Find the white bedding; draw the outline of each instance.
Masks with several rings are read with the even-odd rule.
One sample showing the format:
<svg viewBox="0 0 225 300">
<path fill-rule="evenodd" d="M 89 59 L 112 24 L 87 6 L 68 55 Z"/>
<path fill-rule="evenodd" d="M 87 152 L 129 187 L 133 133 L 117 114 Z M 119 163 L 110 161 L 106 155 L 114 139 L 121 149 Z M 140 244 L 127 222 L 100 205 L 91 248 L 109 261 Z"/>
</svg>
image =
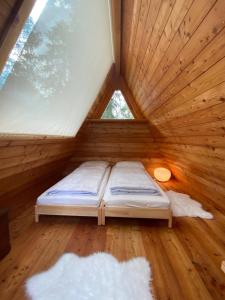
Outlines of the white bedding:
<svg viewBox="0 0 225 300">
<path fill-rule="evenodd" d="M 160 191 L 157 188 L 154 182 L 150 180 L 149 175 L 144 168 L 136 167 L 119 167 L 117 165 L 111 175 L 111 183 L 110 187 L 112 195 L 125 195 L 129 194 L 134 195 L 138 195 L 142 194 L 149 195 L 160 195 Z"/>
<path fill-rule="evenodd" d="M 99 206 L 99 204 L 102 198 L 108 179 L 110 172 L 110 167 L 108 167 L 105 172 L 103 179 L 101 183 L 99 191 L 97 195 L 98 196 L 77 195 L 63 195 L 65 196 L 59 195 L 47 195 L 47 192 L 54 187 L 52 187 L 39 196 L 37 200 L 37 204 L 42 205 L 72 205 L 83 206 L 81 205 L 87 206 L 91 206 L 95 207 Z"/>
<path fill-rule="evenodd" d="M 145 168 L 142 162 L 138 161 L 120 161 L 116 163 L 115 166 L 116 167 L 122 167 L 127 168 L 127 167 L 131 168 L 136 167 L 134 168 L 138 167 L 143 169 Z"/>
<path fill-rule="evenodd" d="M 170 201 L 165 193 L 159 186 L 151 177 L 149 174 L 149 179 L 159 190 L 161 194 L 160 196 L 152 195 L 131 195 L 133 194 L 125 195 L 112 195 L 110 188 L 112 183 L 113 173 L 114 175 L 119 172 L 120 172 L 120 168 L 118 167 L 114 167 L 109 178 L 105 191 L 103 198 L 104 201 L 106 206 L 110 206 L 137 207 L 142 207 L 163 208 L 168 208 L 170 204 Z M 137 173 L 138 170 L 135 168 Z"/>
<path fill-rule="evenodd" d="M 78 195 L 88 195 L 95 196 L 98 194 L 101 182 L 102 182 L 106 168 L 100 167 L 80 167 L 57 183 L 46 192 L 47 195 L 55 196 Z"/>
<path fill-rule="evenodd" d="M 109 162 L 105 161 L 85 161 L 87 162 L 83 162 L 79 167 L 79 168 L 83 167 L 81 168 L 94 167 L 100 167 L 107 168 L 109 166 Z"/>
</svg>

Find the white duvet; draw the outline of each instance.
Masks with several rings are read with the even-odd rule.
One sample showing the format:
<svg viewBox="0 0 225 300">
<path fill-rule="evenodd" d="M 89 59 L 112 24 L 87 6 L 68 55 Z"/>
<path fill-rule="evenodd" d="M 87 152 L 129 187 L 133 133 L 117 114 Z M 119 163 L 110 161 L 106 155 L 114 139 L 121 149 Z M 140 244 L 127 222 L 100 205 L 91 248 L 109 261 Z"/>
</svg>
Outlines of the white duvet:
<svg viewBox="0 0 225 300">
<path fill-rule="evenodd" d="M 74 179 L 74 172 L 69 175 L 52 187 L 39 196 L 37 200 L 37 204 L 42 205 L 80 205 L 97 206 L 99 203 L 103 195 L 110 171 L 110 168 L 106 168 L 99 190 L 98 194 L 95 196 L 96 195 L 80 194 L 82 195 L 76 194 L 50 194 L 50 196 L 48 192 L 55 188 L 57 186 L 61 187 L 65 187 L 65 189 L 70 189 L 74 184 L 73 177 Z"/>
<path fill-rule="evenodd" d="M 69 175 L 60 181 L 52 187 L 46 193 L 47 196 L 64 195 L 64 196 L 69 195 L 91 195 L 96 196 L 98 193 L 103 177 L 105 172 L 105 168 L 99 167 L 87 167 L 89 168 L 81 167 L 83 168 L 78 168 L 73 172 Z"/>
<path fill-rule="evenodd" d="M 152 195 L 157 195 L 157 196 L 161 195 L 160 191 L 159 190 L 154 183 L 150 178 L 145 169 L 138 167 L 114 167 L 111 174 L 110 189 L 112 194 L 115 195 L 120 195 L 133 194 L 137 195 L 141 194 Z"/>
<path fill-rule="evenodd" d="M 170 202 L 166 194 L 165 193 L 151 177 L 152 176 L 148 175 L 150 183 L 150 184 L 155 186 L 160 193 L 158 194 L 160 195 L 142 194 L 122 194 L 116 195 L 111 193 L 110 187 L 112 186 L 112 180 L 114 175 L 116 176 L 118 169 L 123 169 L 116 166 L 113 168 L 107 184 L 103 198 L 104 201 L 107 207 L 111 206 L 136 207 L 140 207 L 145 208 L 143 207 L 162 208 L 168 208 L 170 204 Z M 124 171 L 124 176 L 126 176 L 126 171 L 128 167 L 123 167 Z M 133 177 L 129 180 L 134 181 L 134 177 Z"/>
</svg>

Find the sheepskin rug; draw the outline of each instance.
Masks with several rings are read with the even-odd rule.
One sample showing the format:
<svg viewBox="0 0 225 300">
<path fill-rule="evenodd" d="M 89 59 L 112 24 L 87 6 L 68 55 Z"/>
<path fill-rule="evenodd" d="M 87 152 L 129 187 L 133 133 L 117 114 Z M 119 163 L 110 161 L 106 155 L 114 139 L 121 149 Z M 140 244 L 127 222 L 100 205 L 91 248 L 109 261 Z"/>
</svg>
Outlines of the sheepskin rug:
<svg viewBox="0 0 225 300">
<path fill-rule="evenodd" d="M 194 217 L 198 217 L 206 219 L 213 219 L 213 215 L 203 209 L 201 204 L 197 201 L 192 199 L 189 195 L 176 192 L 175 192 L 171 190 L 167 192 L 166 193 L 171 202 L 171 207 L 173 215 L 174 216 L 178 217 L 183 216 Z"/>
<path fill-rule="evenodd" d="M 145 258 L 135 258 L 126 262 L 118 262 L 112 255 L 104 253 L 97 253 L 87 257 L 79 257 L 76 255 L 69 253 L 63 255 L 54 266 L 49 269 L 49 270 L 31 277 L 26 283 L 26 291 L 31 300 L 149 300 L 153 299 L 150 290 L 149 286 L 151 275 L 151 271 L 148 263 Z"/>
</svg>

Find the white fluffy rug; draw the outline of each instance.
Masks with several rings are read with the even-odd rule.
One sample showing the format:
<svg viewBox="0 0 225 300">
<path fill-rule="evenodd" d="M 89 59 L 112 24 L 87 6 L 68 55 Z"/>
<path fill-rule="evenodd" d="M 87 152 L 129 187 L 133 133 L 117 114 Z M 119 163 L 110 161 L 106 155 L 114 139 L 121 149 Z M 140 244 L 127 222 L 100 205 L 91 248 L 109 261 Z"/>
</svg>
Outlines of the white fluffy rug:
<svg viewBox="0 0 225 300">
<path fill-rule="evenodd" d="M 192 199 L 189 195 L 176 192 L 172 191 L 165 192 L 169 198 L 171 202 L 171 206 L 173 214 L 173 216 L 180 217 L 178 216 L 198 217 L 206 219 L 213 219 L 213 215 L 203 209 L 201 203 L 197 202 L 197 201 Z"/>
<path fill-rule="evenodd" d="M 151 273 L 149 265 L 145 258 L 135 258 L 129 261 L 120 263 L 110 254 L 102 253 L 97 253 L 87 257 L 79 257 L 73 254 L 68 253 L 63 255 L 54 266 L 47 271 L 36 275 L 30 278 L 26 284 L 26 290 L 31 299 L 36 300 L 149 300 L 153 299 L 149 287 Z"/>
</svg>

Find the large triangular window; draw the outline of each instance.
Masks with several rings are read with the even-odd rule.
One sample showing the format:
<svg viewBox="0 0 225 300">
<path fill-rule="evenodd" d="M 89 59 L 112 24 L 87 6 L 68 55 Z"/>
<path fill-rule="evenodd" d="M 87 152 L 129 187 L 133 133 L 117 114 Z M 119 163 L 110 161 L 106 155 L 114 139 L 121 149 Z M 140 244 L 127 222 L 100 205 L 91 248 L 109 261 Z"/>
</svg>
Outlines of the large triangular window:
<svg viewBox="0 0 225 300">
<path fill-rule="evenodd" d="M 134 117 L 130 110 L 124 97 L 121 91 L 119 90 L 115 90 L 103 114 L 102 115 L 101 119 L 134 119 Z"/>
</svg>

